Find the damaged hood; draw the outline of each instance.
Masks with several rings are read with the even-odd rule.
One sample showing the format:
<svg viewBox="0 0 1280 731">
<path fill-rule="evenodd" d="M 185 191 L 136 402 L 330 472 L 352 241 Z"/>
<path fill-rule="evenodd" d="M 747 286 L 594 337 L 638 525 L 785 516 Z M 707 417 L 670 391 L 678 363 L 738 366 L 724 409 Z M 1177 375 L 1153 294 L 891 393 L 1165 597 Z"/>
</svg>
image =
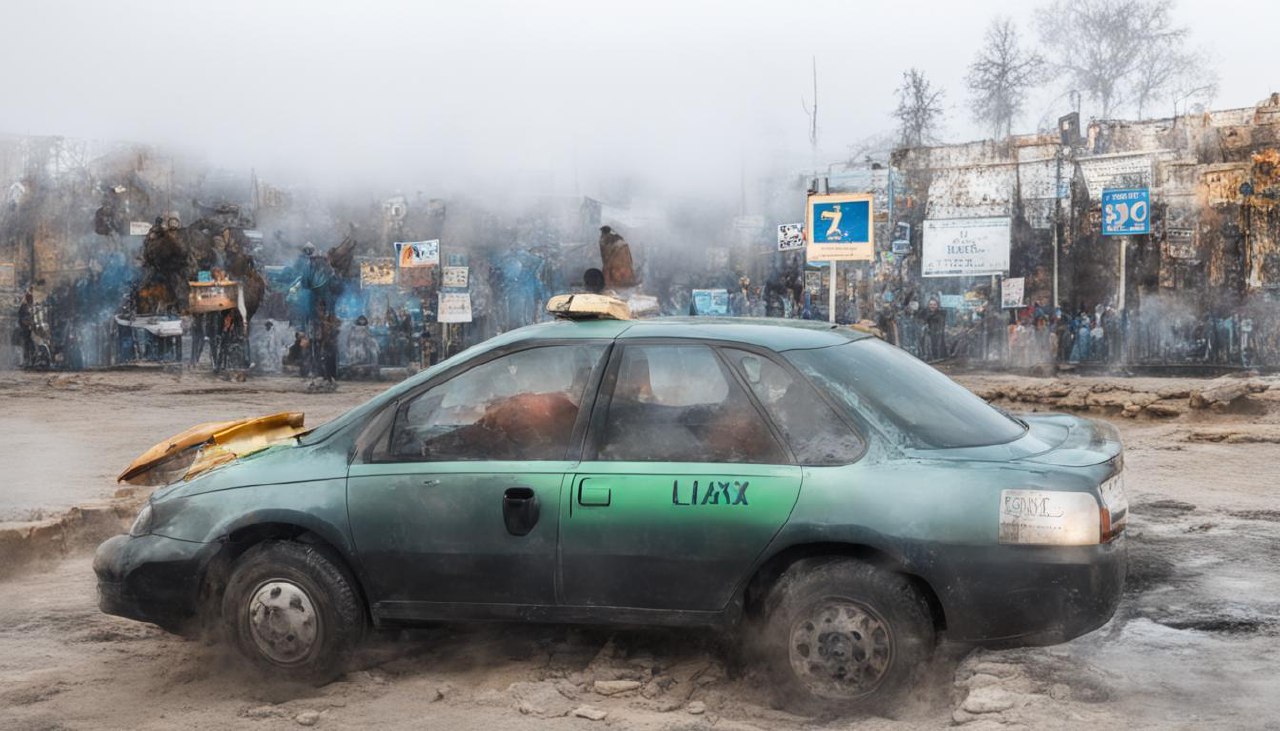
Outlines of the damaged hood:
<svg viewBox="0 0 1280 731">
<path fill-rule="evenodd" d="M 213 468 L 232 463 L 240 458 L 295 439 L 308 431 L 304 426 L 304 412 L 284 412 L 266 416 L 199 424 L 156 444 L 142 454 L 119 475 L 118 481 L 138 485 L 163 485 L 182 480 L 188 480 Z"/>
</svg>

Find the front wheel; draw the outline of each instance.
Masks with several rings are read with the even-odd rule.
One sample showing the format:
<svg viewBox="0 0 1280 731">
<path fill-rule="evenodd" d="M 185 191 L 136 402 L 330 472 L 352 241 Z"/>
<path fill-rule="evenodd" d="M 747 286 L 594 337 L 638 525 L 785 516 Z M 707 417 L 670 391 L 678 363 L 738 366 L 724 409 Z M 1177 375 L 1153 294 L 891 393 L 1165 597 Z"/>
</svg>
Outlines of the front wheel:
<svg viewBox="0 0 1280 731">
<path fill-rule="evenodd" d="M 336 676 L 347 653 L 358 643 L 365 629 L 365 617 L 361 601 L 346 570 L 316 547 L 290 541 L 269 541 L 250 548 L 234 565 L 223 596 L 222 615 L 226 633 L 239 651 L 257 667 L 273 675 L 310 682 L 325 682 Z"/>
<path fill-rule="evenodd" d="M 913 687 L 919 672 L 928 664 L 937 640 L 928 604 L 905 577 L 859 561 L 835 560 L 821 564 L 803 563 L 787 571 L 776 584 L 768 602 L 765 631 L 766 660 L 770 673 L 788 693 L 783 702 L 804 710 L 829 711 L 867 710 L 881 713 L 892 712 L 895 703 Z"/>
</svg>

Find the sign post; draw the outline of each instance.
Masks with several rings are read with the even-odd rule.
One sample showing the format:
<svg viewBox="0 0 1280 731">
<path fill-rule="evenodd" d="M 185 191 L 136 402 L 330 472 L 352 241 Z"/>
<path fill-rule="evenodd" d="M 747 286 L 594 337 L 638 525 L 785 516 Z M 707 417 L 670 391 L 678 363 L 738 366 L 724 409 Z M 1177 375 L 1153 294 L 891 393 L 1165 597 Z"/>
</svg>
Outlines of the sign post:
<svg viewBox="0 0 1280 731">
<path fill-rule="evenodd" d="M 872 261 L 874 257 L 872 194 L 823 194 L 808 196 L 805 226 L 806 244 L 806 259 L 811 262 L 828 261 L 831 268 L 829 291 L 829 322 L 836 322 L 837 261 Z"/>
<path fill-rule="evenodd" d="M 1126 188 L 1122 189 L 1104 189 L 1102 193 L 1102 235 L 1118 237 L 1118 259 L 1119 279 L 1116 298 L 1117 310 L 1123 311 L 1126 303 L 1126 244 L 1130 235 L 1150 235 L 1150 192 L 1148 188 Z"/>
</svg>

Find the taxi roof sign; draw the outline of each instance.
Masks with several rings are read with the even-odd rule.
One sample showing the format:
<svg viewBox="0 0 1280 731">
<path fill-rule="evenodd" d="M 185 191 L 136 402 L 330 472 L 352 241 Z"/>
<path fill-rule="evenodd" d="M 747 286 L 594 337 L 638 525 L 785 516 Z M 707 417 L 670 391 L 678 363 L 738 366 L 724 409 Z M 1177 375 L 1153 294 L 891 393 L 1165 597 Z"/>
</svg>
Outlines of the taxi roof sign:
<svg viewBox="0 0 1280 731">
<path fill-rule="evenodd" d="M 601 319 L 632 320 L 630 308 L 627 303 L 614 297 L 599 294 L 579 293 L 558 295 L 549 299 L 546 306 L 547 312 L 563 319 L 580 320 Z"/>
</svg>

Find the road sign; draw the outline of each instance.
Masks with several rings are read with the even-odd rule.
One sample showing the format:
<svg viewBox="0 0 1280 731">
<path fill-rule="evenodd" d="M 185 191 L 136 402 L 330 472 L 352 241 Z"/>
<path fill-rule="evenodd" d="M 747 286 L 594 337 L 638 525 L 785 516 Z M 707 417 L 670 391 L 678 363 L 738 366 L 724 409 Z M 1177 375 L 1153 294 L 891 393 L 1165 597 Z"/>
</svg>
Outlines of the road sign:
<svg viewBox="0 0 1280 731">
<path fill-rule="evenodd" d="M 805 230 L 808 244 L 806 253 L 808 261 L 873 261 L 874 255 L 872 217 L 872 194 L 837 194 L 833 195 L 813 195 L 808 198 Z"/>
<path fill-rule="evenodd" d="M 1142 235 L 1150 233 L 1150 195 L 1147 188 L 1134 189 L 1107 189 L 1102 192 L 1102 235 L 1107 236 Z"/>
</svg>

